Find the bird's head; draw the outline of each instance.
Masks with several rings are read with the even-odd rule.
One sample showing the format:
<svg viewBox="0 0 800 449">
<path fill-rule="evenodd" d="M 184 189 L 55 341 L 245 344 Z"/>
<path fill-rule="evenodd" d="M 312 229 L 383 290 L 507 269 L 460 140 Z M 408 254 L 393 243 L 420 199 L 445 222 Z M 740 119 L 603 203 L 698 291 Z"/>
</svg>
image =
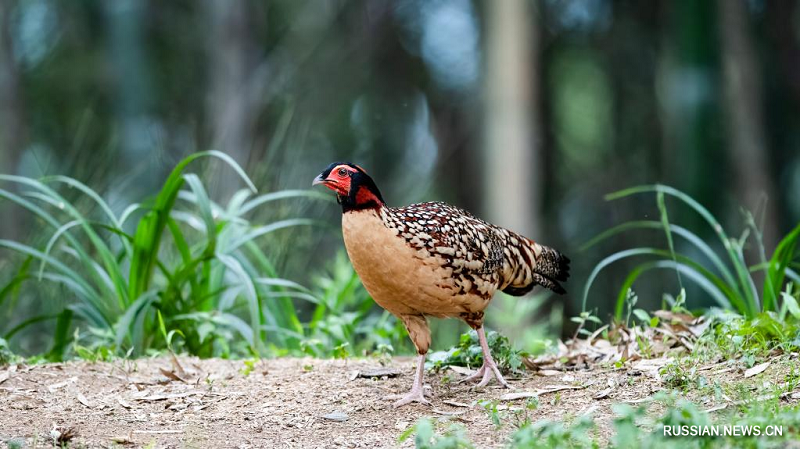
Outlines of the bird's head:
<svg viewBox="0 0 800 449">
<path fill-rule="evenodd" d="M 355 210 L 378 209 L 385 205 L 380 192 L 371 177 L 359 166 L 348 162 L 333 162 L 313 180 L 312 185 L 321 184 L 335 192 L 338 201 L 342 206 L 344 212 Z"/>
</svg>

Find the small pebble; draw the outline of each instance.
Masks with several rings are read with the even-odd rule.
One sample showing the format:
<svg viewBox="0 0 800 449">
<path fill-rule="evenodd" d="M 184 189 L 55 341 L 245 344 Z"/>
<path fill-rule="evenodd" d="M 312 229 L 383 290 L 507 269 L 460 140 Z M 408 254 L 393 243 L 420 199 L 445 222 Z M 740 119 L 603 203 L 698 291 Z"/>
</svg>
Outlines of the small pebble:
<svg viewBox="0 0 800 449">
<path fill-rule="evenodd" d="M 342 412 L 338 411 L 333 412 L 323 416 L 323 419 L 331 420 L 332 421 L 343 422 L 348 420 L 348 415 Z"/>
</svg>

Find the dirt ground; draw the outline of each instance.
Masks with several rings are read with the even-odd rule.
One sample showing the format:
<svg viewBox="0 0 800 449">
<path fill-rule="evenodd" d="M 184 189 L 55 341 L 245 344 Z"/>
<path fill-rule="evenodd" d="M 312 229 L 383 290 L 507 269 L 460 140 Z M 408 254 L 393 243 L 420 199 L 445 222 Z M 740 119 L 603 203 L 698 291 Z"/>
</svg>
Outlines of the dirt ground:
<svg viewBox="0 0 800 449">
<path fill-rule="evenodd" d="M 476 447 L 504 447 L 517 422 L 526 415 L 533 421 L 544 419 L 556 420 L 592 413 L 605 440 L 612 418 L 611 405 L 618 402 L 639 402 L 663 387 L 653 376 L 650 365 L 615 370 L 527 373 L 523 378 L 509 379 L 515 390 L 500 389 L 492 385 L 480 391 L 454 382 L 464 374 L 450 370 L 425 376 L 433 391 L 432 406 L 415 404 L 395 410 L 385 396 L 404 392 L 410 387 L 414 369 L 413 359 L 397 357 L 385 368 L 372 359 L 340 360 L 288 359 L 264 360 L 248 366 L 242 361 L 163 358 L 107 363 L 74 362 L 31 366 L 20 365 L 0 369 L 0 447 L 15 446 L 24 439 L 25 447 L 50 447 L 54 437 L 70 440 L 70 447 L 191 447 L 368 448 L 413 446 L 413 438 L 399 444 L 398 437 L 421 417 L 460 423 Z M 503 418 L 501 426 L 496 427 L 486 409 L 476 402 L 495 399 Z M 505 395 L 525 396 L 525 393 L 539 393 L 539 408 L 528 411 L 525 406 L 527 398 L 512 399 Z"/>
</svg>

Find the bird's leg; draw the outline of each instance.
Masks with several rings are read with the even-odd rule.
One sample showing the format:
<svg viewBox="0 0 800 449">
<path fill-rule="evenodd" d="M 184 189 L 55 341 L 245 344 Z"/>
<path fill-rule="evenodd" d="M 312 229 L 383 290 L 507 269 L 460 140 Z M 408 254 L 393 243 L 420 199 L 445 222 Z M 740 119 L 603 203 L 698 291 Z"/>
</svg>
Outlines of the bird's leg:
<svg viewBox="0 0 800 449">
<path fill-rule="evenodd" d="M 417 402 L 428 405 L 431 404 L 424 396 L 423 378 L 424 374 L 425 354 L 419 354 L 418 359 L 418 364 L 412 388 L 410 392 L 394 403 L 394 407 L 399 407 L 413 402 Z"/>
<path fill-rule="evenodd" d="M 493 376 L 496 378 L 499 384 L 506 388 L 511 388 L 500 373 L 499 369 L 493 359 L 487 342 L 483 326 L 481 325 L 477 330 L 480 344 L 483 354 L 484 362 L 480 369 L 476 372 L 461 381 L 462 382 L 470 382 L 480 378 L 482 379 L 476 387 L 482 387 L 487 385 Z"/>
</svg>

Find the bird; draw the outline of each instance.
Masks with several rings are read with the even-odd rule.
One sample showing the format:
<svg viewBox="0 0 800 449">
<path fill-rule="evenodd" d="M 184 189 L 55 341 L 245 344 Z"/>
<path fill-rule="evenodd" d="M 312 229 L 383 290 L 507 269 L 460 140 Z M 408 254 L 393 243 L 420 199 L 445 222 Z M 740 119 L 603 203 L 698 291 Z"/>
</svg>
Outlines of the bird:
<svg viewBox="0 0 800 449">
<path fill-rule="evenodd" d="M 478 388 L 487 385 L 493 376 L 502 387 L 511 388 L 502 375 L 490 352 L 483 326 L 485 311 L 496 291 L 522 297 L 539 284 L 561 295 L 566 292 L 561 284 L 569 277 L 569 258 L 552 248 L 540 244 L 519 234 L 487 222 L 461 209 L 442 202 L 426 202 L 400 207 L 388 207 L 376 184 L 363 168 L 350 162 L 333 162 L 314 179 L 311 186 L 322 185 L 333 191 L 342 209 L 342 232 L 347 254 L 364 287 L 376 303 L 402 321 L 418 353 L 416 371 L 411 391 L 393 404 L 397 407 L 415 402 L 430 405 L 423 387 L 425 357 L 431 345 L 428 317 L 461 319 L 477 333 L 483 356 L 482 367 L 461 382 L 473 382 L 479 379 Z"/>
</svg>

